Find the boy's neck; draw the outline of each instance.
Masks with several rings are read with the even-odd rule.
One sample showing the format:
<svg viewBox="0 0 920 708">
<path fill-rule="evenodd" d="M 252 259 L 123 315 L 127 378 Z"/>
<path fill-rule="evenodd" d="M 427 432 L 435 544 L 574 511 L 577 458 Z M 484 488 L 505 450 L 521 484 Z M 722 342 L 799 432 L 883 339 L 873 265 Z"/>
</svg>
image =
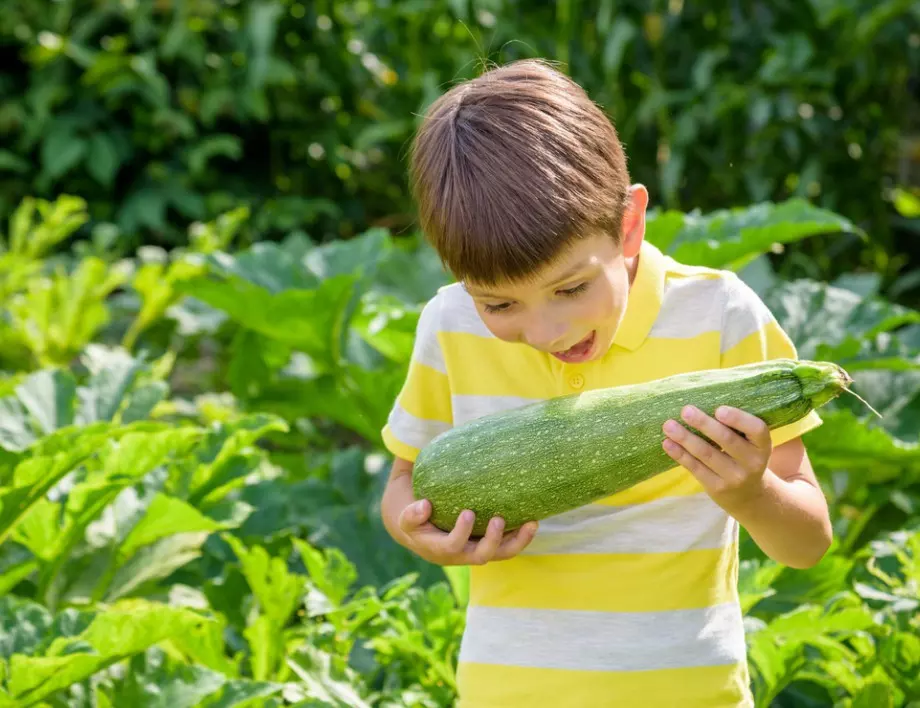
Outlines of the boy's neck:
<svg viewBox="0 0 920 708">
<path fill-rule="evenodd" d="M 631 287 L 635 279 L 638 267 L 639 255 L 636 256 L 631 258 L 626 258 L 626 264 L 628 275 L 628 282 Z"/>
</svg>

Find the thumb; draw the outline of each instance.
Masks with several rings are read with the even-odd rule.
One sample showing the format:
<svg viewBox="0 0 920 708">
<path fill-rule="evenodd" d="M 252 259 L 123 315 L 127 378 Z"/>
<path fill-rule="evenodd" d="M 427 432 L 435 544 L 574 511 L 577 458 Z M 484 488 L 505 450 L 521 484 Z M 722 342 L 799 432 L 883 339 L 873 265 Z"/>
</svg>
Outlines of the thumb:
<svg viewBox="0 0 920 708">
<path fill-rule="evenodd" d="M 407 532 L 413 530 L 424 523 L 427 519 L 430 512 L 430 505 L 427 500 L 422 499 L 415 502 L 406 507 L 400 515 L 400 526 L 402 530 Z"/>
</svg>

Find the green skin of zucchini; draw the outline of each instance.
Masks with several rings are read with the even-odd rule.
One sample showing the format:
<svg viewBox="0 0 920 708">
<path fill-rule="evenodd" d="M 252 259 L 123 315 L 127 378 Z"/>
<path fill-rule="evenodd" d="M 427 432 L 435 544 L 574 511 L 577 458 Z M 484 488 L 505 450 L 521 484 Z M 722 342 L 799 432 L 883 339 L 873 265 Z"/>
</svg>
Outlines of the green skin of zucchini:
<svg viewBox="0 0 920 708">
<path fill-rule="evenodd" d="M 412 470 L 414 497 L 431 501 L 431 522 L 443 531 L 451 531 L 464 508 L 476 513 L 472 537 L 482 537 L 492 516 L 504 518 L 506 531 L 514 530 L 529 521 L 545 519 L 620 492 L 676 466 L 662 447 L 664 421 L 674 419 L 705 440 L 710 439 L 681 420 L 681 409 L 690 403 L 710 415 L 721 405 L 739 408 L 761 418 L 771 430 L 796 422 L 845 391 L 852 380 L 843 368 L 832 363 L 780 359 L 722 369 L 684 373 L 648 382 L 568 395 L 485 416 L 442 433 L 421 451 Z"/>
</svg>

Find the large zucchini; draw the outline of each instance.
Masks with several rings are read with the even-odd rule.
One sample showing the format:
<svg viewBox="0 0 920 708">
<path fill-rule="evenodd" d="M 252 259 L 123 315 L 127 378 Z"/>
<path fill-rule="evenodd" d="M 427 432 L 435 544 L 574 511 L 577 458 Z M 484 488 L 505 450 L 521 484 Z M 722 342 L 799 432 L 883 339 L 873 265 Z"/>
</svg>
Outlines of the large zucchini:
<svg viewBox="0 0 920 708">
<path fill-rule="evenodd" d="M 485 416 L 442 433 L 421 450 L 412 473 L 415 498 L 427 498 L 432 503 L 431 523 L 444 530 L 451 530 L 462 510 L 471 508 L 476 514 L 473 536 L 482 536 L 491 517 L 503 516 L 508 531 L 532 520 L 540 520 L 617 493 L 676 466 L 662 447 L 664 422 L 671 417 L 700 435 L 680 418 L 682 407 L 690 403 L 712 416 L 718 405 L 735 406 L 759 417 L 773 429 L 794 423 L 846 390 L 852 378 L 835 363 L 779 359 L 733 367 L 679 374 L 644 383 L 583 392 L 560 397 Z"/>
</svg>

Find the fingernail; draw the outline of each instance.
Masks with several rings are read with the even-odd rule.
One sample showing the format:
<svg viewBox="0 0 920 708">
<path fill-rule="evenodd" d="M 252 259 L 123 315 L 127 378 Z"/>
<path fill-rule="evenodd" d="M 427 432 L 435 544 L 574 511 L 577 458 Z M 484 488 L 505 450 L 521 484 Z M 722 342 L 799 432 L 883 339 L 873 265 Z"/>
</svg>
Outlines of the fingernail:
<svg viewBox="0 0 920 708">
<path fill-rule="evenodd" d="M 474 514 L 471 510 L 467 510 L 462 513 L 462 518 L 465 523 L 471 523 L 474 519 Z"/>
<path fill-rule="evenodd" d="M 413 513 L 423 513 L 424 509 L 424 500 L 420 500 L 413 504 Z"/>
</svg>

